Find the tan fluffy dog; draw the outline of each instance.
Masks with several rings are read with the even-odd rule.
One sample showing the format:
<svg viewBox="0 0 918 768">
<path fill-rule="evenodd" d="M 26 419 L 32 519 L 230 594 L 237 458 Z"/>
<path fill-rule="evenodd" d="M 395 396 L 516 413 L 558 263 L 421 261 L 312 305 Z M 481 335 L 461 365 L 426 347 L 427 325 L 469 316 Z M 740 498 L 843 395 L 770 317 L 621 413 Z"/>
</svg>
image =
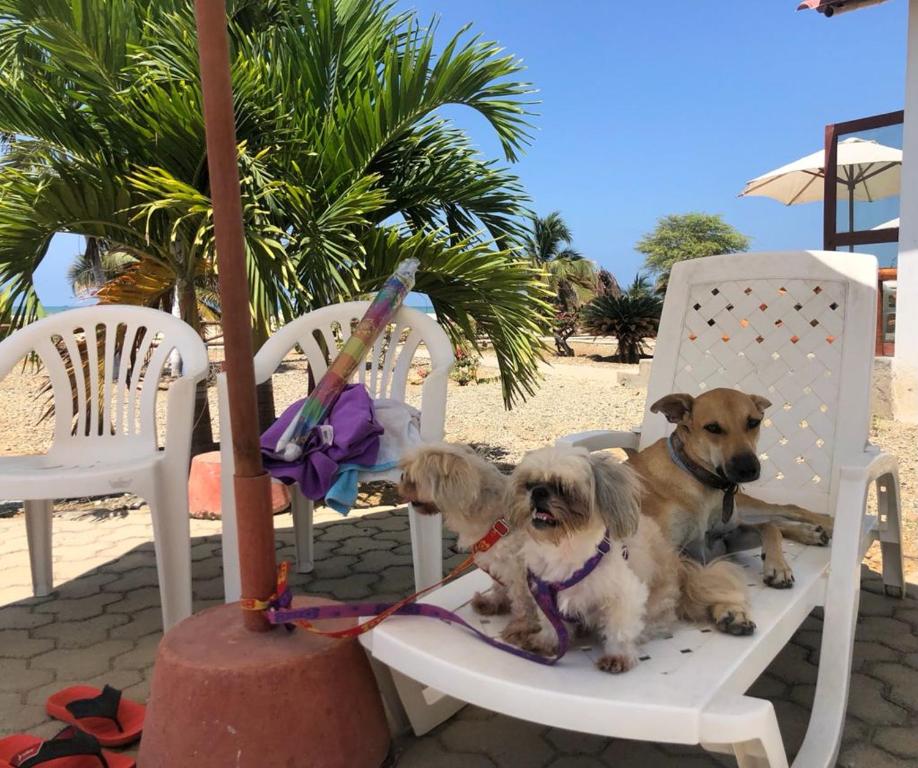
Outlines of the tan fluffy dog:
<svg viewBox="0 0 918 768">
<path fill-rule="evenodd" d="M 457 534 L 457 547 L 467 551 L 492 528 L 495 522 L 508 516 L 507 493 L 509 478 L 468 446 L 442 442 L 423 446 L 404 458 L 401 463 L 402 475 L 398 493 L 421 514 L 442 514 L 444 526 Z M 477 593 L 472 601 L 473 608 L 481 615 L 512 613 L 514 618 L 503 632 L 504 639 L 519 642 L 526 633 L 537 630 L 533 617 L 536 608 L 527 587 L 525 571 L 518 553 L 521 537 L 511 532 L 486 552 L 475 554 L 476 564 L 496 579 L 493 588 L 485 593 Z"/>
<path fill-rule="evenodd" d="M 592 572 L 578 583 L 557 593 L 561 614 L 602 635 L 603 653 L 596 666 L 605 671 L 623 673 L 638 663 L 637 644 L 670 628 L 678 617 L 707 621 L 720 605 L 743 602 L 745 594 L 743 574 L 737 566 L 722 560 L 704 567 L 680 558 L 654 519 L 640 514 L 641 485 L 636 472 L 604 453 L 591 454 L 583 448 L 561 447 L 539 449 L 526 455 L 511 477 L 513 529 L 527 534 L 520 551 L 529 570 L 544 581 L 558 583 L 570 578 L 594 553 L 607 532 L 611 547 Z M 539 611 L 540 629 L 522 640 L 524 648 L 548 655 L 557 649 L 556 631 Z"/>
<path fill-rule="evenodd" d="M 766 398 L 720 387 L 696 397 L 681 393 L 668 395 L 650 406 L 653 413 L 661 413 L 676 426 L 675 435 L 688 461 L 727 481 L 737 484 L 756 481 L 761 473 L 756 447 L 764 412 L 771 404 Z M 645 480 L 641 511 L 656 521 L 673 544 L 704 560 L 708 553 L 705 544 L 708 531 L 725 527 L 722 519 L 724 492 L 702 482 L 674 461 L 665 437 L 630 458 L 629 462 Z M 824 545 L 829 542 L 832 521 L 830 517 L 813 513 L 798 506 L 769 504 L 737 492 L 734 515 L 725 528 L 754 527 L 760 534 L 763 550 L 765 584 L 777 588 L 787 588 L 793 585 L 793 574 L 782 553 L 782 535 L 805 544 Z M 715 618 L 719 626 L 750 623 L 747 604 L 721 606 L 722 615 Z"/>
</svg>

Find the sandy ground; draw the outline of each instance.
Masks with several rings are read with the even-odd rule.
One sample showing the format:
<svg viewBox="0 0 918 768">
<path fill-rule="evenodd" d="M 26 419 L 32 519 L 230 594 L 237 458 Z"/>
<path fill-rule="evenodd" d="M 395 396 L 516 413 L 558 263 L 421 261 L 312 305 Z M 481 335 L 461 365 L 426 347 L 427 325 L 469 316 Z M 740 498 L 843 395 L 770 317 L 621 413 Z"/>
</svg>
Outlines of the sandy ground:
<svg viewBox="0 0 918 768">
<path fill-rule="evenodd" d="M 591 429 L 629 429 L 640 423 L 645 391 L 618 386 L 609 372 L 618 365 L 578 357 L 575 362 L 553 358 L 550 365 L 542 365 L 543 384 L 533 397 L 509 411 L 504 409 L 493 359 L 486 357 L 478 377 L 486 382 L 464 386 L 450 383 L 446 428 L 447 439 L 474 444 L 490 458 L 503 465 L 513 465 L 525 451 L 553 442 L 558 436 Z M 0 455 L 43 452 L 51 442 L 52 421 L 39 422 L 43 401 L 37 394 L 43 382 L 41 375 L 16 368 L 0 385 Z M 918 573 L 918 509 L 918 428 L 876 418 L 873 425 L 873 440 L 885 450 L 899 456 L 902 497 L 909 561 L 907 570 Z M 280 373 L 274 376 L 275 400 L 278 411 L 304 394 L 306 386 L 305 364 L 302 358 L 291 354 Z M 420 378 L 409 383 L 409 401 L 420 406 Z M 219 436 L 215 388 L 209 388 L 215 436 Z M 6 511 L 11 513 L 17 505 L 8 504 Z M 159 408 L 163 411 L 165 398 L 160 398 Z"/>
</svg>

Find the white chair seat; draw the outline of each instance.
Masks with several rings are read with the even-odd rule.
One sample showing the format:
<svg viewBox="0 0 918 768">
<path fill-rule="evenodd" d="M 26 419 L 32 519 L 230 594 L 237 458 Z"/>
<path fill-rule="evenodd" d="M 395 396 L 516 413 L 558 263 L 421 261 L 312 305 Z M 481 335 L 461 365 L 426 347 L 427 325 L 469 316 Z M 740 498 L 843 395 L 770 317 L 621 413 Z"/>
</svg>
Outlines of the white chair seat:
<svg viewBox="0 0 918 768">
<path fill-rule="evenodd" d="M 702 732 L 702 715 L 716 694 L 726 689 L 741 695 L 763 671 L 823 596 L 830 549 L 787 543 L 786 554 L 797 579 L 792 590 L 773 590 L 761 584 L 761 562 L 755 552 L 740 554 L 736 560 L 746 568 L 757 632 L 749 637 L 731 637 L 706 627 L 679 624 L 671 638 L 652 640 L 641 646 L 642 661 L 632 670 L 622 675 L 605 674 L 594 667 L 599 652 L 590 639 L 573 639 L 569 652 L 554 666 L 543 666 L 487 645 L 466 630 L 425 617 L 393 617 L 360 639 L 375 659 L 429 687 L 429 699 L 443 694 L 507 715 L 557 727 L 615 737 L 693 744 L 711 740 L 711 734 Z M 475 592 L 489 588 L 490 577 L 478 570 L 426 596 L 423 601 L 452 610 L 493 638 L 498 636 L 508 618 L 478 616 L 468 604 Z M 667 725 L 666 733 L 660 733 L 655 718 L 665 714 Z"/>
<path fill-rule="evenodd" d="M 127 489 L 136 488 L 138 476 L 150 474 L 154 466 L 162 462 L 165 454 L 142 457 L 121 461 L 112 461 L 95 457 L 88 451 L 85 460 L 78 463 L 62 460 L 46 455 L 31 455 L 0 458 L 0 476 L 5 494 L 18 499 L 43 499 L 47 497 L 49 480 L 61 484 L 72 498 L 100 493 L 100 487 L 109 486 L 113 494 L 123 492 Z"/>
</svg>

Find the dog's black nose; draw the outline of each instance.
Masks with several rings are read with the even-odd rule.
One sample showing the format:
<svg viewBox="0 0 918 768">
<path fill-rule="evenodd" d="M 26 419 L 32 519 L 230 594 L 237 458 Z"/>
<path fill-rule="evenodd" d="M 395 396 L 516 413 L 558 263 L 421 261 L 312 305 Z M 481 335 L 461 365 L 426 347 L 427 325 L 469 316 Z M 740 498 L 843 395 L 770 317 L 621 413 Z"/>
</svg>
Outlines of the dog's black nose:
<svg viewBox="0 0 918 768">
<path fill-rule="evenodd" d="M 754 481 L 758 479 L 760 475 L 760 464 L 756 455 L 750 452 L 735 455 L 726 463 L 725 472 L 729 480 L 737 483 Z"/>
<path fill-rule="evenodd" d="M 537 485 L 532 487 L 530 492 L 532 501 L 537 504 L 547 502 L 550 496 L 550 493 L 548 487 L 544 485 Z"/>
</svg>

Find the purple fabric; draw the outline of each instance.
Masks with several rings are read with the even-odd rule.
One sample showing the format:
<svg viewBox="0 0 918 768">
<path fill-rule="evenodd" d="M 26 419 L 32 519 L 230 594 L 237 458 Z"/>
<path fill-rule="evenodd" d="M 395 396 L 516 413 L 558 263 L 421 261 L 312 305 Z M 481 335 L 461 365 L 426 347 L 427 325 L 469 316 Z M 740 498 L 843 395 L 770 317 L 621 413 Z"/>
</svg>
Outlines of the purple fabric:
<svg viewBox="0 0 918 768">
<path fill-rule="evenodd" d="M 323 444 L 320 427 L 313 428 L 305 444 L 302 457 L 291 463 L 278 458 L 274 450 L 279 439 L 288 425 L 299 413 L 305 398 L 292 404 L 262 436 L 260 441 L 265 468 L 273 477 L 287 484 L 297 483 L 305 497 L 315 500 L 321 499 L 332 485 L 340 465 L 345 463 L 371 467 L 377 463 L 382 427 L 376 420 L 371 399 L 364 385 L 355 384 L 345 387 L 322 424 L 333 428 L 333 439 L 330 445 Z"/>
</svg>

